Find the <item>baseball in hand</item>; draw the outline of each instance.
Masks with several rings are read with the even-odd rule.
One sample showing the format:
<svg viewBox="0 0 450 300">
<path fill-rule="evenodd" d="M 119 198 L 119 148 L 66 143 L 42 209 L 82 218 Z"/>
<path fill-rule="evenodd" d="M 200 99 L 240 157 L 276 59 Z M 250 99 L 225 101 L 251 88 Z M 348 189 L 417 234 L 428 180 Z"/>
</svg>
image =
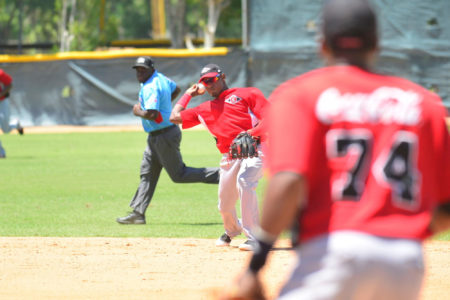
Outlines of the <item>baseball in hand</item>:
<svg viewBox="0 0 450 300">
<path fill-rule="evenodd" d="M 201 83 L 200 83 L 196 86 L 198 87 L 197 90 L 198 94 L 202 95 L 203 94 L 205 93 L 205 86 Z"/>
</svg>

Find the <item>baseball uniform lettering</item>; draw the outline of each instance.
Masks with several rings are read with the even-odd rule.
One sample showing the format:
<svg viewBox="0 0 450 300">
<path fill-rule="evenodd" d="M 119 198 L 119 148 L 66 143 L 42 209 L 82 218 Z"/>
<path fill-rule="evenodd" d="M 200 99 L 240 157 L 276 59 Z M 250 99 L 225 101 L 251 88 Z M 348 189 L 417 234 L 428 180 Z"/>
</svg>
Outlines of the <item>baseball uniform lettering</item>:
<svg viewBox="0 0 450 300">
<path fill-rule="evenodd" d="M 398 88 L 384 87 L 379 87 L 371 94 L 355 93 L 342 93 L 336 88 L 329 88 L 320 94 L 316 111 L 317 117 L 324 123 L 330 123 L 344 121 L 363 123 L 364 122 L 380 122 L 386 124 L 393 122 L 400 124 L 409 125 L 417 124 L 420 120 L 420 103 L 421 99 L 420 95 L 412 91 L 405 91 Z"/>
</svg>

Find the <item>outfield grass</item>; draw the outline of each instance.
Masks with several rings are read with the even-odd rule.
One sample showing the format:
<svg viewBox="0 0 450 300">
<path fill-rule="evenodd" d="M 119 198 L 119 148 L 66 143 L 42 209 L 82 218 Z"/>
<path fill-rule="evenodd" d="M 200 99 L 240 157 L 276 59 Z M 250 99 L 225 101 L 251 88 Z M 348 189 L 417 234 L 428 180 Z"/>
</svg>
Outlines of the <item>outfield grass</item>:
<svg viewBox="0 0 450 300">
<path fill-rule="evenodd" d="M 2 135 L 1 140 L 7 152 L 7 159 L 0 160 L 0 236 L 69 236 L 154 237 L 184 237 L 215 238 L 223 233 L 223 226 L 217 208 L 217 185 L 197 183 L 193 184 L 176 184 L 172 182 L 165 171 L 162 172 L 152 203 L 147 211 L 147 225 L 143 226 L 120 225 L 115 222 L 116 218 L 126 215 L 130 210 L 129 203 L 139 183 L 139 166 L 146 143 L 146 135 L 142 132 L 110 132 L 104 133 L 36 134 L 23 136 L 11 135 Z M 220 155 L 210 134 L 205 131 L 185 131 L 183 135 L 181 150 L 185 163 L 192 167 L 218 166 Z M 257 191 L 261 194 L 262 186 Z"/>
<path fill-rule="evenodd" d="M 151 204 L 147 212 L 147 226 L 120 225 L 115 222 L 115 218 L 123 216 L 130 210 L 128 205 L 139 183 L 139 168 L 143 150 L 146 144 L 146 135 L 142 132 L 108 132 L 98 133 L 36 134 L 20 136 L 16 135 L 0 135 L 1 140 L 7 152 L 7 159 L 0 160 L 0 236 L 55 236 L 78 237 L 94 236 L 115 237 L 180 237 L 215 238 L 223 233 L 223 226 L 217 208 L 217 185 L 197 183 L 193 184 L 176 184 L 172 182 L 165 171 L 163 171 Z M 184 131 L 181 150 L 185 163 L 194 167 L 217 166 L 220 156 L 209 133 L 205 131 Z M 264 177 L 257 190 L 260 200 L 266 182 Z M 437 238 L 441 240 L 450 240 L 450 231 Z"/>
</svg>

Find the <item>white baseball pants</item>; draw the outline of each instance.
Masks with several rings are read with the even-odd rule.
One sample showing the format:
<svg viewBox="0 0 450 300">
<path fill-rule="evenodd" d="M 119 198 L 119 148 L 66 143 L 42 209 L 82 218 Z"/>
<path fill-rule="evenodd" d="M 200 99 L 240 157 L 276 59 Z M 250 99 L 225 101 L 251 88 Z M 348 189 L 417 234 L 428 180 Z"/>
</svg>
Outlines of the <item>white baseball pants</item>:
<svg viewBox="0 0 450 300">
<path fill-rule="evenodd" d="M 231 238 L 243 233 L 250 239 L 254 239 L 251 233 L 253 227 L 259 224 L 259 219 L 258 200 L 256 190 L 259 180 L 263 175 L 263 153 L 259 150 L 259 157 L 243 159 L 238 159 L 230 160 L 227 153 L 223 155 L 220 164 L 220 174 L 218 195 L 219 199 L 218 208 L 221 214 L 226 234 Z M 235 206 L 238 199 L 240 199 L 241 216 L 242 222 L 238 219 Z"/>
<path fill-rule="evenodd" d="M 299 247 L 297 253 L 299 260 L 290 278 L 280 293 L 279 299 L 286 300 L 297 299 L 326 300 L 380 300 L 418 299 L 424 274 L 423 252 L 421 242 L 417 240 L 385 238 L 354 231 L 339 231 L 328 236 L 324 235 L 314 239 Z"/>
<path fill-rule="evenodd" d="M 1 101 L 0 102 L 0 127 L 4 134 L 5 134 L 9 133 L 12 129 L 16 129 L 19 127 L 19 123 L 17 119 L 12 122 L 10 122 L 10 106 L 8 98 L 5 99 Z M 3 147 L 1 141 L 0 142 L 0 157 L 5 157 L 6 155 L 5 149 Z"/>
<path fill-rule="evenodd" d="M 7 98 L 1 101 L 0 102 L 0 126 L 3 132 L 4 133 L 8 133 L 12 130 L 18 128 L 19 124 L 18 120 L 16 119 L 11 122 L 10 119 L 10 106 L 9 101 Z"/>
</svg>

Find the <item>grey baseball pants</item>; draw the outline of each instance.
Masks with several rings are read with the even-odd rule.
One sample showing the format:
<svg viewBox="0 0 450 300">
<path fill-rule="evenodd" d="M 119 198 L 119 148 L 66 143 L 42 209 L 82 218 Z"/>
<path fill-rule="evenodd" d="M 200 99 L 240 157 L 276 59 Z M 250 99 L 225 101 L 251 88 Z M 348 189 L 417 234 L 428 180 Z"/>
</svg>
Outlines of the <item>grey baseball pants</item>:
<svg viewBox="0 0 450 300">
<path fill-rule="evenodd" d="M 145 214 L 147 208 L 150 203 L 154 193 L 162 168 L 166 170 L 172 181 L 176 183 L 193 183 L 197 182 L 218 184 L 219 180 L 219 168 L 194 168 L 186 166 L 183 161 L 180 151 L 181 131 L 178 126 L 173 126 L 166 131 L 154 133 L 149 133 L 147 140 L 147 147 L 144 153 L 140 168 L 140 184 L 130 204 L 131 208 L 138 213 Z"/>
</svg>

